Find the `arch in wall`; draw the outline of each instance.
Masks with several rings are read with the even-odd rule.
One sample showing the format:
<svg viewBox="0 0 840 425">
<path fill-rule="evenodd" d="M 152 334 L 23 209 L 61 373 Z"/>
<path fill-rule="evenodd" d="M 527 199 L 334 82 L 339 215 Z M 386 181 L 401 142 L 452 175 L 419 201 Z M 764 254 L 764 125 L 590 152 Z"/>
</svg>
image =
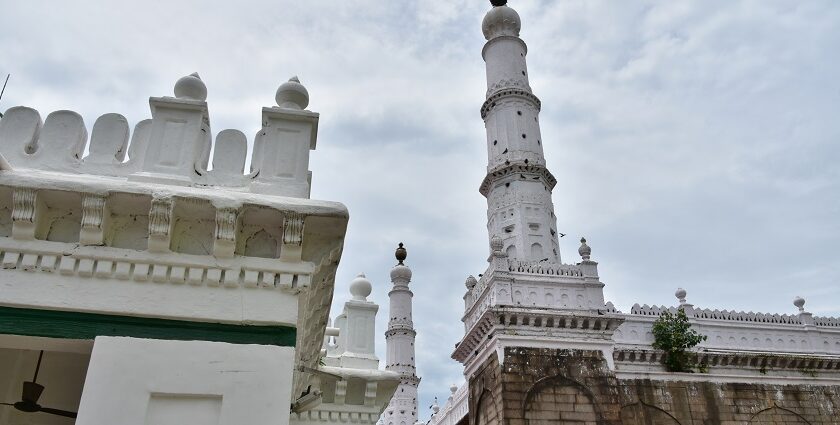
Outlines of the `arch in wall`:
<svg viewBox="0 0 840 425">
<path fill-rule="evenodd" d="M 531 246 L 531 253 L 532 259 L 534 259 L 539 260 L 543 255 L 543 250 L 542 246 L 538 243 L 533 243 Z"/>
<path fill-rule="evenodd" d="M 523 416 L 525 425 L 553 425 L 603 423 L 603 416 L 599 407 L 595 402 L 593 393 L 581 383 L 566 377 L 558 375 L 540 379 L 526 392 L 522 407 Z"/>
<path fill-rule="evenodd" d="M 511 245 L 506 249 L 506 253 L 507 257 L 512 258 L 516 257 L 515 256 L 515 245 Z"/>
<path fill-rule="evenodd" d="M 485 389 L 481 394 L 476 405 L 476 418 L 475 425 L 499 425 L 500 423 L 497 409 L 495 404 L 492 399 L 492 395 L 489 390 Z"/>
<path fill-rule="evenodd" d="M 789 409 L 774 404 L 774 406 L 766 408 L 758 412 L 750 419 L 749 424 L 783 423 L 786 424 L 798 424 L 811 425 L 811 423 L 797 413 Z"/>
<path fill-rule="evenodd" d="M 648 404 L 641 400 L 622 407 L 620 413 L 621 420 L 623 425 L 646 425 L 650 424 L 663 425 L 682 425 L 676 418 L 666 411 L 656 406 Z"/>
</svg>

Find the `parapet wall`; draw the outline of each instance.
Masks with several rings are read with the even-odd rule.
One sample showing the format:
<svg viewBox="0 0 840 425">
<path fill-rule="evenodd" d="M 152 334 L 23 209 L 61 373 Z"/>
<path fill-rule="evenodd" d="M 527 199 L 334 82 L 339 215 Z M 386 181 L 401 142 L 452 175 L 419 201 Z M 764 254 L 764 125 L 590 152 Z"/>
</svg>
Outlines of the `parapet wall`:
<svg viewBox="0 0 840 425">
<path fill-rule="evenodd" d="M 262 127 L 254 138 L 251 167 L 246 174 L 244 167 L 249 152 L 246 135 L 235 129 L 221 130 L 213 141 L 204 84 L 195 73 L 176 82 L 175 97 L 153 97 L 149 100 L 152 118 L 138 122 L 131 132 L 125 116 L 110 112 L 96 119 L 88 140 L 88 131 L 80 113 L 64 110 L 52 112 L 43 121 L 38 111 L 27 107 L 19 106 L 8 109 L 0 122 L 0 152 L 6 167 L 101 176 L 123 177 L 133 181 L 197 187 L 212 186 L 241 191 L 304 198 L 308 198 L 310 191 L 309 151 L 315 149 L 319 114 L 303 109 L 309 104 L 307 91 L 295 78 L 279 87 L 276 98 L 279 106 L 262 108 Z M 215 147 L 211 167 L 209 167 L 211 147 Z"/>
<path fill-rule="evenodd" d="M 650 346 L 653 342 L 652 325 L 665 310 L 675 314 L 681 308 L 686 314 L 694 329 L 709 338 L 698 346 L 699 351 L 747 351 L 761 353 L 786 354 L 825 355 L 835 356 L 840 355 L 840 323 L 837 318 L 827 317 L 815 317 L 804 309 L 804 299 L 797 297 L 793 304 L 799 309 L 799 314 L 773 314 L 704 309 L 696 308 L 685 301 L 685 290 L 679 289 L 680 305 L 675 307 L 639 305 L 634 305 L 629 314 L 623 314 L 624 322 L 613 335 L 618 349 L 636 349 Z"/>
</svg>

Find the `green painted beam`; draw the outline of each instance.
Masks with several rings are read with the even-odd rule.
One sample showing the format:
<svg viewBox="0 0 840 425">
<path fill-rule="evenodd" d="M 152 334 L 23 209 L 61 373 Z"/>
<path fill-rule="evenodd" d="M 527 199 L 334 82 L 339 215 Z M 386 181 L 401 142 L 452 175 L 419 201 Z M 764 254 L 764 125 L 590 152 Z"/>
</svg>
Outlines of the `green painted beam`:
<svg viewBox="0 0 840 425">
<path fill-rule="evenodd" d="M 93 339 L 97 336 L 120 336 L 168 340 L 197 340 L 223 342 L 238 344 L 254 344 L 284 346 L 295 346 L 296 329 L 288 326 L 269 326 L 228 324 L 101 314 L 64 311 L 6 307 L 0 306 L 0 334 L 8 334 L 68 339 Z"/>
</svg>

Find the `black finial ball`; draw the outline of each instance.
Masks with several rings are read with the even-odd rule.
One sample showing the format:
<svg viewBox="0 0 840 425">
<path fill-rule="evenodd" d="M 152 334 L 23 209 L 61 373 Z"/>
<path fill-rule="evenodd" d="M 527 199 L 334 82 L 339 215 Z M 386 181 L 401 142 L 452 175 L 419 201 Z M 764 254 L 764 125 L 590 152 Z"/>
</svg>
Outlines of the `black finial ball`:
<svg viewBox="0 0 840 425">
<path fill-rule="evenodd" d="M 495 7 L 503 6 L 507 4 L 507 0 L 491 0 L 491 4 Z"/>
<path fill-rule="evenodd" d="M 397 249 L 396 248 L 395 256 L 398 261 L 398 265 L 403 265 L 403 261 L 407 258 L 407 252 L 405 248 L 403 247 L 403 243 L 399 243 L 399 245 Z"/>
</svg>

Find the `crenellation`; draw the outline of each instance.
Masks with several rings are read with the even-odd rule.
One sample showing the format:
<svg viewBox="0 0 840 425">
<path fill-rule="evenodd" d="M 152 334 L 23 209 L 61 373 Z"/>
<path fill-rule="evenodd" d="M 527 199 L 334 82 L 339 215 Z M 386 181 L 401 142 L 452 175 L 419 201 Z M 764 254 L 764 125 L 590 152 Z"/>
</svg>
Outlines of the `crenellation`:
<svg viewBox="0 0 840 425">
<path fill-rule="evenodd" d="M 95 121 L 90 139 L 81 115 L 72 111 L 54 111 L 43 122 L 37 110 L 21 106 L 8 109 L 0 123 L 0 156 L 13 168 L 44 170 L 83 175 L 119 178 L 140 182 L 197 187 L 216 186 L 236 191 L 304 198 L 308 198 L 310 191 L 309 151 L 316 148 L 318 114 L 304 109 L 308 104 L 308 93 L 296 78 L 282 85 L 277 93 L 278 106 L 262 108 L 262 127 L 254 141 L 251 169 L 246 175 L 244 169 L 248 151 L 247 137 L 240 130 L 225 129 L 212 138 L 205 85 L 195 73 L 176 82 L 176 97 L 163 96 L 149 98 L 152 119 L 140 120 L 131 132 L 124 116 L 114 113 L 104 114 Z M 215 144 L 213 167 L 208 170 L 209 155 Z"/>
<path fill-rule="evenodd" d="M 115 113 L 110 113 L 100 116 L 95 122 L 91 134 L 88 156 L 83 158 L 83 166 L 88 167 L 99 165 L 113 166 L 123 163 L 125 159 L 129 140 L 129 125 L 127 119 L 122 115 Z"/>
<path fill-rule="evenodd" d="M 128 160 L 122 164 L 127 173 L 138 171 L 143 158 L 145 155 L 151 133 L 152 123 L 152 119 L 144 119 L 135 124 L 133 132 L 131 134 L 131 140 L 128 149 Z"/>
<path fill-rule="evenodd" d="M 8 109 L 0 120 L 0 152 L 11 165 L 17 167 L 24 167 L 23 159 L 32 154 L 36 151 L 38 140 L 43 124 L 40 114 L 34 109 L 22 106 L 16 106 Z"/>
<path fill-rule="evenodd" d="M 248 175 L 243 175 L 247 153 L 247 139 L 244 133 L 238 130 L 232 129 L 228 129 L 222 131 L 217 134 L 214 146 L 213 169 L 208 171 L 203 172 L 211 184 L 223 186 L 243 186 L 247 185 L 249 180 L 256 176 L 252 173 Z"/>
<path fill-rule="evenodd" d="M 87 140 L 88 134 L 82 116 L 75 111 L 61 110 L 50 113 L 45 120 L 38 139 L 34 146 L 34 151 L 30 154 L 48 170 L 60 170 L 79 165 Z"/>
</svg>

